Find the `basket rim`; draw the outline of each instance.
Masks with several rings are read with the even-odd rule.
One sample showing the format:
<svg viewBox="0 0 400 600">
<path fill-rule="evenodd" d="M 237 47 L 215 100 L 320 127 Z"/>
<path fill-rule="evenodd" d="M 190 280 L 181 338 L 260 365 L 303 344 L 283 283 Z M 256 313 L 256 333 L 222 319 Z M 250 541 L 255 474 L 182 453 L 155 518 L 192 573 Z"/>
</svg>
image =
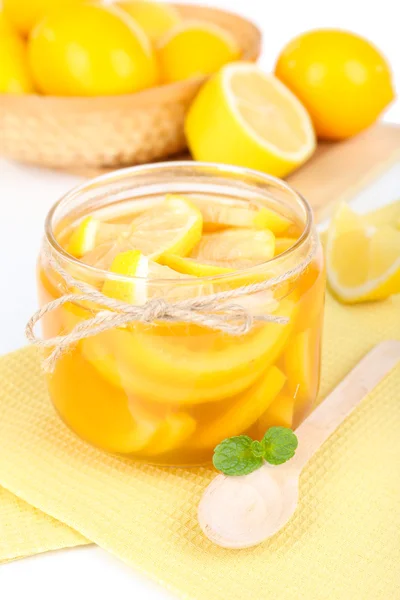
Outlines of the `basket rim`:
<svg viewBox="0 0 400 600">
<path fill-rule="evenodd" d="M 134 100 L 140 103 L 148 104 L 150 100 L 158 104 L 162 101 L 176 98 L 177 93 L 193 94 L 203 82 L 211 76 L 207 75 L 191 78 L 181 81 L 154 86 L 146 89 L 131 93 L 112 95 L 84 96 L 65 96 L 47 95 L 35 93 L 31 94 L 16 94 L 0 93 L 0 103 L 6 103 L 10 101 L 14 104 L 62 104 L 66 102 L 76 107 L 89 104 L 93 107 L 95 105 L 100 108 L 103 103 L 109 104 L 113 100 L 120 103 L 130 103 Z M 258 59 L 261 49 L 262 33 L 258 26 L 252 21 L 235 12 L 200 4 L 171 3 L 177 9 L 202 11 L 219 15 L 225 15 L 242 22 L 247 27 L 253 31 L 253 44 L 254 48 L 252 52 L 244 52 L 239 61 Z"/>
</svg>

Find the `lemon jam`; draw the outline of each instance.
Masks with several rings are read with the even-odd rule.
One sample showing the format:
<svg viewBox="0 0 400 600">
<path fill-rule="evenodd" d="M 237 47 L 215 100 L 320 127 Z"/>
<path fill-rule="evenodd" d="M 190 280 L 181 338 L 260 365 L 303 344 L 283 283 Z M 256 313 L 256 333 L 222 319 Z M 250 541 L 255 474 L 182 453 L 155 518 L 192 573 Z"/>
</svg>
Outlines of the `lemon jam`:
<svg viewBox="0 0 400 600">
<path fill-rule="evenodd" d="M 133 322 L 79 340 L 57 359 L 53 372 L 47 375 L 50 396 L 63 421 L 84 440 L 106 451 L 134 457 L 147 462 L 168 465 L 193 465 L 210 461 L 215 446 L 225 437 L 247 433 L 259 439 L 272 424 L 295 428 L 311 410 L 319 388 L 320 350 L 325 280 L 322 252 L 313 226 L 310 208 L 287 184 L 253 171 L 220 165 L 183 162 L 134 167 L 103 176 L 73 190 L 52 209 L 47 218 L 44 245 L 69 274 L 115 300 L 140 306 L 157 297 L 172 304 L 225 292 L 216 312 L 223 315 L 232 303 L 254 317 L 252 328 L 240 335 L 216 329 L 201 316 L 199 322 L 161 318 L 150 323 Z M 42 327 L 46 338 L 64 334 L 105 308 L 86 301 L 79 303 L 67 303 L 45 316 Z M 38 267 L 39 296 L 41 305 L 73 291 L 42 255 Z M 276 317 L 286 317 L 286 322 L 277 322 Z M 226 321 L 235 323 L 235 314 Z"/>
</svg>

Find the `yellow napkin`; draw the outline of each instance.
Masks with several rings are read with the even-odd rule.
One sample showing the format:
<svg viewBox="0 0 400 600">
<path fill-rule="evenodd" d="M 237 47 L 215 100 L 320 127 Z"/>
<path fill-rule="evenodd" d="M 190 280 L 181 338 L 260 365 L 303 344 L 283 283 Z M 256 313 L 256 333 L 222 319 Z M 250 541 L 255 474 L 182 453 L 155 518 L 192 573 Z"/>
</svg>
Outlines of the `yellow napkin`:
<svg viewBox="0 0 400 600">
<path fill-rule="evenodd" d="M 84 537 L 64 524 L 36 509 L 5 489 L 0 487 L 0 563 L 47 551 L 76 546 L 89 543 Z"/>
<path fill-rule="evenodd" d="M 162 469 L 107 455 L 77 439 L 60 421 L 49 402 L 35 349 L 27 348 L 0 359 L 0 485 L 45 514 L 37 513 L 43 523 L 50 515 L 174 591 L 179 597 L 191 600 L 240 600 L 251 598 L 305 599 L 309 600 L 363 598 L 386 600 L 397 597 L 400 586 L 400 468 L 400 368 L 395 369 L 376 389 L 330 439 L 305 470 L 301 479 L 300 504 L 296 514 L 283 531 L 258 548 L 240 551 L 228 551 L 215 547 L 203 537 L 196 521 L 196 508 L 204 488 L 215 474 L 209 469 Z M 400 296 L 393 297 L 385 302 L 348 307 L 339 304 L 328 295 L 325 322 L 321 397 L 325 396 L 373 345 L 385 339 L 400 339 Z M 42 551 L 48 542 L 37 526 L 37 547 Z M 84 540 L 68 530 L 78 543 Z M 13 553 L 19 555 L 27 553 L 23 548 Z M 7 538 L 7 529 L 0 538 Z"/>
</svg>

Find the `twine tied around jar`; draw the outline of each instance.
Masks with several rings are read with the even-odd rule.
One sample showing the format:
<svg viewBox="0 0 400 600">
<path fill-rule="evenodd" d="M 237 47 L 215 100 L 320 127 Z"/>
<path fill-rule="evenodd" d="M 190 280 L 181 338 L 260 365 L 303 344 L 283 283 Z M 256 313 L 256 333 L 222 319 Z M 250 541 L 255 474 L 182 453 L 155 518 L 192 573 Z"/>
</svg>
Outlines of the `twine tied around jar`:
<svg viewBox="0 0 400 600">
<path fill-rule="evenodd" d="M 249 332 L 256 322 L 268 322 L 286 325 L 290 318 L 273 314 L 253 315 L 245 307 L 238 303 L 229 303 L 230 300 L 270 289 L 288 280 L 298 277 L 308 266 L 316 251 L 317 244 L 314 236 L 310 251 L 303 261 L 291 269 L 280 275 L 262 282 L 245 285 L 234 289 L 172 303 L 160 298 L 152 298 L 142 305 L 134 305 L 107 296 L 92 286 L 76 279 L 70 275 L 48 249 L 43 249 L 42 254 L 52 268 L 64 281 L 68 286 L 80 292 L 66 294 L 46 304 L 32 315 L 26 326 L 25 333 L 29 342 L 41 348 L 53 348 L 42 364 L 44 372 L 52 372 L 58 359 L 72 346 L 81 340 L 115 328 L 122 327 L 137 322 L 150 325 L 157 321 L 161 321 L 173 323 L 182 322 L 201 326 L 220 331 L 232 336 L 241 336 Z M 37 337 L 34 331 L 35 326 L 47 314 L 67 303 L 78 304 L 82 302 L 90 302 L 107 309 L 98 311 L 93 317 L 81 321 L 67 334 L 45 339 Z"/>
</svg>

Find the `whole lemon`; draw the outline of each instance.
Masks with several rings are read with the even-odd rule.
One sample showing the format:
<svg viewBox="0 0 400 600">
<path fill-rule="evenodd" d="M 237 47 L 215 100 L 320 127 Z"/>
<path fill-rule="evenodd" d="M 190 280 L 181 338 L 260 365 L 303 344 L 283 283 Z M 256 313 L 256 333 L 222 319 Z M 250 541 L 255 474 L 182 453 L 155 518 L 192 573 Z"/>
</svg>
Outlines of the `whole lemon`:
<svg viewBox="0 0 400 600">
<path fill-rule="evenodd" d="M 383 110 L 394 99 L 394 92 L 389 65 L 380 52 L 367 40 L 353 33 L 331 29 L 324 29 L 307 32 L 292 40 L 279 55 L 275 70 L 275 75 L 295 93 L 307 109 L 312 119 L 318 137 L 333 140 L 343 139 L 358 133 L 372 124 Z"/>
<path fill-rule="evenodd" d="M 0 36 L 3 37 L 3 36 L 12 34 L 13 35 L 17 35 L 17 33 L 15 29 L 9 20 L 4 14 L 4 12 L 0 10 Z"/>
<path fill-rule="evenodd" d="M 162 80 L 167 83 L 179 81 L 194 77 L 209 75 L 215 72 L 227 63 L 237 60 L 240 55 L 240 49 L 234 37 L 226 30 L 216 25 L 206 22 L 195 20 L 181 22 L 170 30 L 160 41 L 157 47 L 157 51 Z"/>
<path fill-rule="evenodd" d="M 182 20 L 177 9 L 170 5 L 162 2 L 154 2 L 146 0 L 121 0 L 115 4 L 130 14 L 141 27 L 154 44 L 157 40 L 174 26 Z"/>
<path fill-rule="evenodd" d="M 114 7 L 91 3 L 72 6 L 64 12 L 53 12 L 43 19 L 35 28 L 31 34 L 28 47 L 30 64 L 34 80 L 39 90 L 45 94 L 69 96 L 89 96 L 131 93 L 157 84 L 158 76 L 156 59 L 148 39 L 134 20 L 122 11 Z"/>
<path fill-rule="evenodd" d="M 82 2 L 86 0 L 3 0 L 3 9 L 5 14 L 9 20 L 17 30 L 21 34 L 26 36 L 41 18 L 51 11 L 56 10 L 62 10 L 70 6 L 74 3 Z"/>
<path fill-rule="evenodd" d="M 4 29 L 0 35 L 0 93 L 19 94 L 30 93 L 34 92 L 34 85 L 29 71 L 25 44 L 23 40 L 9 30 L 6 34 Z"/>
</svg>

